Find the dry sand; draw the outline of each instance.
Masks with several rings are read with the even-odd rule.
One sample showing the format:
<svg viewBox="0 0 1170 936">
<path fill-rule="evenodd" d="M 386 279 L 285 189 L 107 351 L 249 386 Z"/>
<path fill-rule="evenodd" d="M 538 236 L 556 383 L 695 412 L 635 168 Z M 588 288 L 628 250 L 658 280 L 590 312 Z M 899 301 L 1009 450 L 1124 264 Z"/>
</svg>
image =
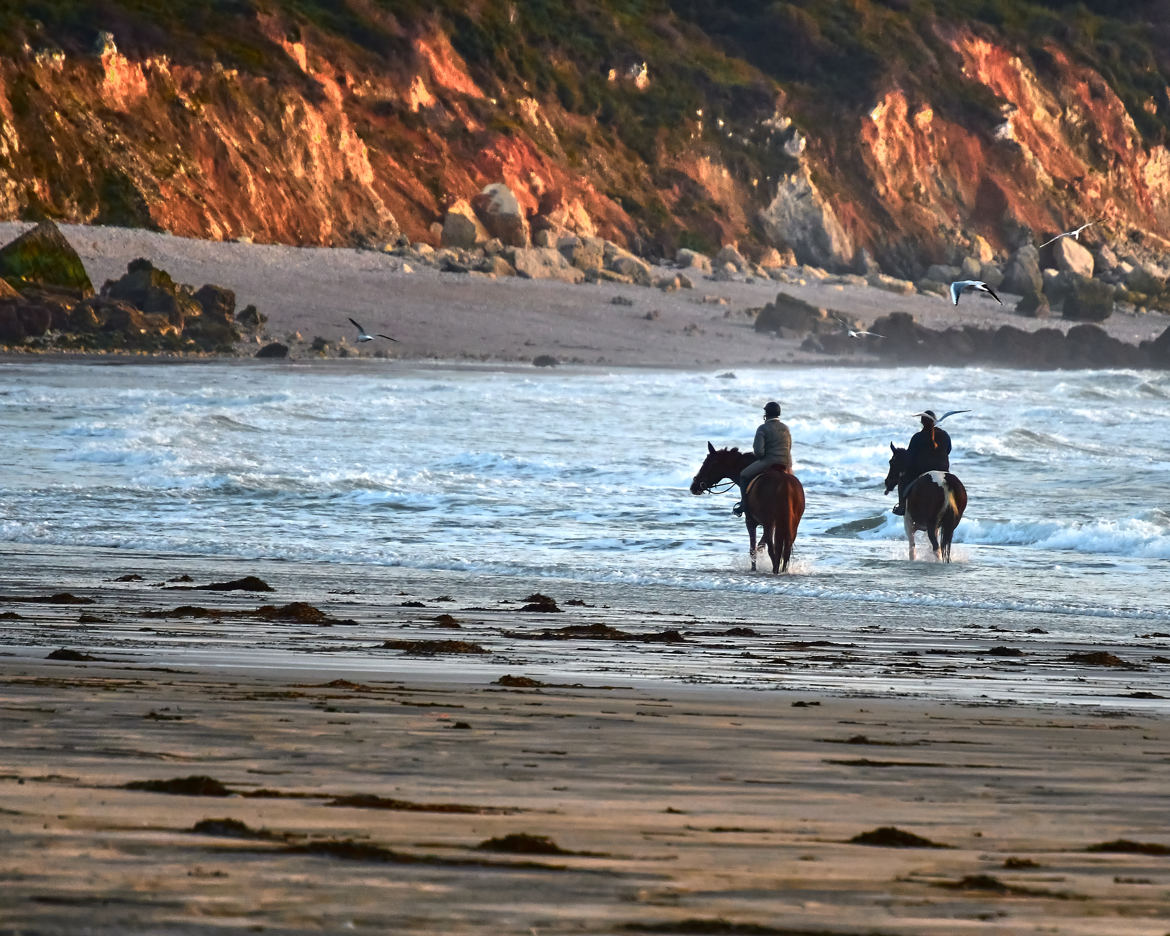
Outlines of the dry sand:
<svg viewBox="0 0 1170 936">
<path fill-rule="evenodd" d="M 875 363 L 873 356 L 862 352 L 847 359 L 799 351 L 800 341 L 758 336 L 752 328 L 753 313 L 783 291 L 866 324 L 889 312 L 904 311 L 934 330 L 962 324 L 992 327 L 1008 323 L 1020 328 L 1069 327 L 1059 319 L 1030 320 L 1013 314 L 1016 297 L 1005 294 L 1003 307 L 984 296 L 965 296 L 957 308 L 943 298 L 919 295 L 902 296 L 875 288 L 807 280 L 804 286 L 765 281 L 719 282 L 692 273 L 696 288 L 669 293 L 648 287 L 554 282 L 439 272 L 399 258 L 381 252 L 198 241 L 131 229 L 62 225 L 62 229 L 83 260 L 95 285 L 120 276 L 135 257 L 145 257 L 180 281 L 199 286 L 209 281 L 235 290 L 239 307 L 251 302 L 269 318 L 269 337 L 281 340 L 297 332 L 308 342 L 318 335 L 334 343 L 345 339 L 352 354 L 418 359 L 530 362 L 536 355 L 549 354 L 566 363 L 687 367 L 766 365 L 780 363 Z M 1170 323 L 1170 315 L 1118 312 L 1103 327 L 1129 344 L 1158 336 Z M 396 344 L 378 341 L 357 348 L 349 316 L 373 332 L 381 331 L 400 339 Z M 0 244 L 18 236 L 30 225 L 0 222 Z"/>
<path fill-rule="evenodd" d="M 521 594 L 490 606 L 458 576 L 442 579 L 281 563 L 247 563 L 275 593 L 175 590 L 220 581 L 231 566 L 224 561 L 8 546 L 0 631 L 0 934 L 161 933 L 724 934 L 747 936 L 1050 934 L 1162 936 L 1170 930 L 1170 841 L 1166 828 L 1170 732 L 1155 659 L 1132 671 L 1068 666 L 1065 680 L 1093 685 L 1086 699 L 1058 689 L 1059 704 L 1021 703 L 978 696 L 1004 680 L 1049 679 L 1042 661 L 1001 658 L 934 635 L 937 663 L 875 634 L 800 631 L 806 639 L 730 633 L 725 622 L 590 603 L 544 613 L 520 611 Z M 775 667 L 771 686 L 644 677 L 671 660 L 715 667 L 721 655 L 750 669 Z M 644 635 L 679 627 L 689 643 L 529 640 L 537 631 L 587 623 Z M 929 688 L 931 667 L 973 687 L 966 701 L 885 689 L 903 665 Z M 484 646 L 488 654 L 412 655 L 385 640 L 459 640 Z M 262 621 L 256 608 L 297 600 L 321 607 L 332 622 Z M 104 660 L 50 660 L 47 653 L 64 645 Z M 91 604 L 29 601 L 65 591 Z M 166 782 L 192 777 L 204 787 L 166 792 Z M 848 686 L 819 674 L 861 672 Z M 215 608 L 211 616 L 192 616 L 183 606 Z M 1076 647 L 1050 647 L 1051 663 Z M 162 791 L 126 786 L 163 780 Z M 182 571 L 191 583 L 164 582 Z"/>
</svg>

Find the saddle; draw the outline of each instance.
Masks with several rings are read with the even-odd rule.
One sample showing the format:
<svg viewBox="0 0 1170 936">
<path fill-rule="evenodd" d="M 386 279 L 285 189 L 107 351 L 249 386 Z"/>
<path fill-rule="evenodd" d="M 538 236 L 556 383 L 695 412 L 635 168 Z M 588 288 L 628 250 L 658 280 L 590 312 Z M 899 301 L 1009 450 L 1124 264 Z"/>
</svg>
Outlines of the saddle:
<svg viewBox="0 0 1170 936">
<path fill-rule="evenodd" d="M 745 502 L 752 489 L 759 480 L 770 472 L 774 472 L 782 474 L 791 474 L 791 470 L 789 466 L 777 463 L 777 464 L 770 465 L 749 481 L 744 491 L 744 496 Z"/>
</svg>

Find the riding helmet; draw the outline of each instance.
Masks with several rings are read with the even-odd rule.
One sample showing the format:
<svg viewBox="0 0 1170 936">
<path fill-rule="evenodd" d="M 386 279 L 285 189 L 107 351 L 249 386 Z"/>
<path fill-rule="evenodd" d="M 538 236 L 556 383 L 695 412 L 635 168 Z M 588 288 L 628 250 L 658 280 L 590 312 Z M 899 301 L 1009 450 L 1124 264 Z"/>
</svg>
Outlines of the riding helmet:
<svg viewBox="0 0 1170 936">
<path fill-rule="evenodd" d="M 932 423 L 937 423 L 937 418 L 933 410 L 925 410 L 915 415 L 919 417 L 923 417 L 927 419 Z"/>
<path fill-rule="evenodd" d="M 781 413 L 781 408 L 779 402 L 771 401 L 764 406 L 764 414 L 766 418 L 778 418 Z"/>
</svg>

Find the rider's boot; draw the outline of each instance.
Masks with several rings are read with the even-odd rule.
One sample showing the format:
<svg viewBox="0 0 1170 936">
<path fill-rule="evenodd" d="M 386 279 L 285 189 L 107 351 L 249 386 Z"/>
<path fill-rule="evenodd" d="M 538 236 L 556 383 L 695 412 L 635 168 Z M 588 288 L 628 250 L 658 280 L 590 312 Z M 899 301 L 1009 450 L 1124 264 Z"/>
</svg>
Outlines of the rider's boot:
<svg viewBox="0 0 1170 936">
<path fill-rule="evenodd" d="M 905 512 L 905 492 L 904 485 L 900 484 L 898 486 L 898 502 L 891 512 L 895 515 L 900 516 L 904 516 Z"/>
<path fill-rule="evenodd" d="M 742 517 L 744 512 L 743 500 L 745 496 L 743 482 L 736 481 L 740 489 L 740 499 L 734 506 L 733 504 L 732 513 L 737 517 Z"/>
</svg>

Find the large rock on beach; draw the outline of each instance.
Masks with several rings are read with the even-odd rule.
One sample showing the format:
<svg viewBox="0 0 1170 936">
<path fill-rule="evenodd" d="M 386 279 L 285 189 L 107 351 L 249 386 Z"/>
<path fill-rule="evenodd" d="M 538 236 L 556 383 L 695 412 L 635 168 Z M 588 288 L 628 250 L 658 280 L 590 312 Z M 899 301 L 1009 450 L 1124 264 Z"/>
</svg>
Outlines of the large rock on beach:
<svg viewBox="0 0 1170 936">
<path fill-rule="evenodd" d="M 561 253 L 554 248 L 515 248 L 504 255 L 519 276 L 532 279 L 554 279 L 570 283 L 579 283 L 585 280 L 585 272 L 569 263 Z"/>
<path fill-rule="evenodd" d="M 1071 272 L 1083 277 L 1092 277 L 1094 272 L 1094 258 L 1091 252 L 1074 239 L 1069 237 L 1058 239 L 1052 246 L 1053 260 L 1057 269 L 1062 271 Z"/>
<path fill-rule="evenodd" d="M 47 219 L 0 249 L 0 275 L 14 287 L 41 286 L 67 290 L 81 297 L 93 295 L 94 289 L 80 258 L 56 225 Z"/>
<path fill-rule="evenodd" d="M 491 237 L 469 202 L 464 199 L 460 199 L 450 206 L 444 218 L 441 231 L 440 246 L 461 249 L 471 249 L 488 241 Z"/>
<path fill-rule="evenodd" d="M 816 186 L 807 167 L 802 165 L 799 170 L 784 177 L 777 185 L 774 199 L 757 215 L 769 244 L 782 249 L 791 247 L 799 261 L 839 271 L 847 271 L 856 252 L 853 243 L 831 206 Z"/>
<path fill-rule="evenodd" d="M 1004 291 L 1020 295 L 1024 295 L 1031 292 L 1043 292 L 1043 279 L 1039 264 L 1039 253 L 1035 246 L 1028 244 L 1017 249 L 1004 268 L 1004 278 L 1001 285 Z"/>
<path fill-rule="evenodd" d="M 842 332 L 843 328 L 829 316 L 827 311 L 781 291 L 774 301 L 763 307 L 757 315 L 754 327 L 757 332 L 778 334 L 782 337 L 799 337 L 811 334 L 826 334 L 832 332 Z"/>
<path fill-rule="evenodd" d="M 530 244 L 530 236 L 529 225 L 524 213 L 513 191 L 504 183 L 496 183 L 487 186 L 473 198 L 471 204 L 479 220 L 490 236 L 497 239 L 504 245 L 515 247 L 524 247 Z"/>
<path fill-rule="evenodd" d="M 146 313 L 164 316 L 173 325 L 182 330 L 187 318 L 201 315 L 201 307 L 188 290 L 182 289 L 166 271 L 157 268 L 147 259 L 139 258 L 128 264 L 127 273 L 115 281 L 107 281 L 102 288 L 101 295 L 108 298 L 123 301 Z"/>
<path fill-rule="evenodd" d="M 1099 280 L 1085 279 L 1077 279 L 1063 302 L 1062 315 L 1065 319 L 1084 322 L 1102 322 L 1114 312 L 1114 287 Z"/>
</svg>

